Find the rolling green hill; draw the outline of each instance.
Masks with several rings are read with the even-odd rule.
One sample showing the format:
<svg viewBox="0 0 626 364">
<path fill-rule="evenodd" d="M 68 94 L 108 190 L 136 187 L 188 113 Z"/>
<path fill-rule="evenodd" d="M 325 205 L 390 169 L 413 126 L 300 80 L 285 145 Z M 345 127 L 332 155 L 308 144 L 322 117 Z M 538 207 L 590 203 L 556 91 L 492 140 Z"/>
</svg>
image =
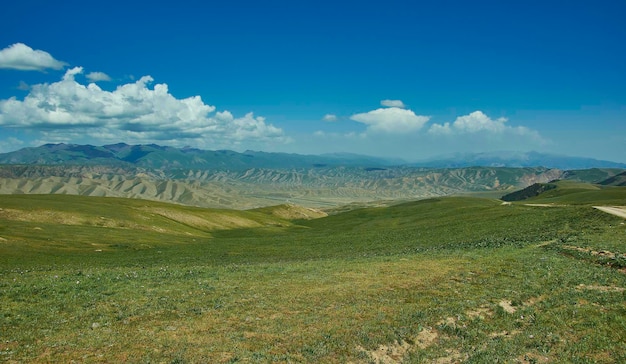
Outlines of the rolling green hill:
<svg viewBox="0 0 626 364">
<path fill-rule="evenodd" d="M 40 258 L 46 260 L 46 255 L 65 254 L 71 252 L 79 255 L 126 251 L 156 250 L 160 246 L 170 246 L 174 244 L 194 242 L 198 239 L 209 239 L 215 231 L 233 229 L 290 226 L 291 222 L 287 219 L 278 217 L 274 214 L 264 212 L 206 209 L 143 200 L 63 195 L 6 195 L 0 201 L 0 239 L 2 240 L 0 261 L 8 262 L 26 252 L 45 252 Z"/>
<path fill-rule="evenodd" d="M 556 181 L 546 184 L 535 184 L 519 191 L 503 196 L 501 200 L 508 201 L 522 201 L 526 203 L 539 204 L 586 204 L 615 205 L 626 205 L 626 187 L 614 186 L 608 186 L 597 184 L 592 184 L 573 181 Z"/>
<path fill-rule="evenodd" d="M 557 197 L 571 201 L 583 195 L 579 203 L 542 208 L 481 198 L 445 197 L 353 210 L 314 219 L 298 206 L 286 205 L 246 211 L 206 209 L 141 200 L 61 195 L 13 195 L 0 197 L 0 355 L 6 362 L 254 362 L 355 363 L 474 362 L 622 362 L 626 357 L 623 337 L 626 276 L 620 270 L 626 269 L 626 227 L 623 219 L 593 209 L 591 205 L 607 199 L 601 193 L 611 189 L 572 184 Z M 612 188 L 616 197 L 624 190 Z"/>
</svg>

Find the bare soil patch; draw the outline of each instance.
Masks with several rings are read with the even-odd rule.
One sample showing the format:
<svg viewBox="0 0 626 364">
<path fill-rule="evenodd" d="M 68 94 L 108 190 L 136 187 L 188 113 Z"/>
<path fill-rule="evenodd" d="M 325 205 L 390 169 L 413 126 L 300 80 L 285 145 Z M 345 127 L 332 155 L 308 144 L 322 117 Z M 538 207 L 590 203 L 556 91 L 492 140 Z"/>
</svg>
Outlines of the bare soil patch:
<svg viewBox="0 0 626 364">
<path fill-rule="evenodd" d="M 537 207 L 561 207 L 566 205 L 558 204 L 524 204 L 524 206 Z"/>
<path fill-rule="evenodd" d="M 474 310 L 470 310 L 466 312 L 466 315 L 471 318 L 476 318 L 483 319 L 488 316 L 492 316 L 494 312 L 490 309 L 486 307 L 480 307 Z"/>
<path fill-rule="evenodd" d="M 511 337 L 523 332 L 520 330 L 505 331 L 507 330 L 499 332 L 494 332 L 489 335 L 490 338 L 505 337 Z"/>
<path fill-rule="evenodd" d="M 436 331 L 430 328 L 424 328 L 413 340 L 413 344 L 403 340 L 387 345 L 381 345 L 376 349 L 370 351 L 358 346 L 359 350 L 368 354 L 375 363 L 380 364 L 394 364 L 401 363 L 404 357 L 408 352 L 416 347 L 423 350 L 432 345 L 437 339 L 439 335 Z"/>
</svg>

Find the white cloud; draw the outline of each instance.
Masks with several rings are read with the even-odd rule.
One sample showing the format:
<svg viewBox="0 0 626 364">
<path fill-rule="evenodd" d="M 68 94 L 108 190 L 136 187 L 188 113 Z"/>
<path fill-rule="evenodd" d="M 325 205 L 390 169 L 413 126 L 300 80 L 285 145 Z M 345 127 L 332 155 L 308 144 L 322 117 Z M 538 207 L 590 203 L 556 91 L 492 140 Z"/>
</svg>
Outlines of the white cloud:
<svg viewBox="0 0 626 364">
<path fill-rule="evenodd" d="M 369 112 L 352 115 L 351 119 L 365 126 L 365 130 L 354 129 L 337 132 L 322 129 L 312 134 L 310 138 L 299 140 L 297 147 L 310 153 L 328 152 L 328 145 L 333 146 L 333 151 L 348 151 L 354 153 L 392 157 L 401 157 L 407 160 L 420 160 L 432 155 L 507 150 L 517 150 L 526 151 L 543 149 L 551 142 L 542 137 L 538 132 L 523 126 L 508 125 L 512 123 L 504 118 L 491 118 L 481 111 L 470 113 L 449 119 L 449 122 L 433 123 L 429 116 L 416 115 L 411 109 L 391 108 L 381 108 Z M 343 126 L 350 127 L 352 123 L 347 123 Z"/>
<path fill-rule="evenodd" d="M 333 142 L 337 142 L 338 140 L 355 139 L 366 139 L 367 135 L 363 133 L 349 132 L 345 133 L 329 132 L 318 130 L 313 133 L 313 136 L 320 138 L 324 138 L 328 140 L 333 140 Z"/>
<path fill-rule="evenodd" d="M 507 118 L 499 118 L 494 120 L 490 118 L 481 111 L 476 111 L 466 115 L 458 117 L 453 124 L 454 128 L 462 132 L 469 132 L 471 133 L 481 131 L 486 131 L 496 133 L 501 133 L 507 128 L 505 125 Z"/>
<path fill-rule="evenodd" d="M 217 112 L 216 114 L 216 118 L 221 121 L 224 122 L 231 122 L 234 120 L 234 116 L 229 111 L 226 111 L 222 112 Z"/>
<path fill-rule="evenodd" d="M 450 126 L 450 123 L 447 123 L 443 124 L 432 124 L 428 131 L 430 134 L 439 135 L 448 135 L 452 134 L 452 130 Z"/>
<path fill-rule="evenodd" d="M 14 97 L 7 100 L 0 100 L 0 126 L 42 130 L 44 139 L 61 141 L 78 137 L 84 138 L 88 137 L 103 141 L 147 142 L 166 141 L 171 145 L 181 144 L 202 147 L 225 147 L 247 143 L 289 142 L 281 129 L 266 123 L 265 119 L 249 113 L 236 119 L 229 111 L 218 112 L 212 115 L 216 108 L 203 102 L 199 95 L 179 100 L 170 94 L 166 84 L 155 84 L 151 90 L 148 86 L 153 82 L 152 76 L 144 76 L 135 82 L 121 85 L 111 92 L 103 90 L 94 83 L 84 85 L 75 81 L 75 76 L 84 72 L 80 66 L 67 70 L 60 82 L 33 85 L 28 95 L 21 101 Z"/>
<path fill-rule="evenodd" d="M 56 60 L 47 52 L 39 50 L 34 50 L 28 46 L 22 43 L 17 43 L 1 50 L 0 51 L 0 68 L 21 70 L 30 71 L 42 71 L 49 68 L 59 70 L 65 67 L 67 63 Z"/>
<path fill-rule="evenodd" d="M 367 130 L 373 132 L 380 132 L 394 134 L 413 132 L 421 129 L 426 122 L 431 118 L 427 116 L 416 115 L 413 111 L 396 107 L 390 108 L 381 108 L 365 113 L 356 114 L 351 116 L 351 120 L 363 123 L 367 125 Z"/>
<path fill-rule="evenodd" d="M 330 122 L 334 122 L 338 120 L 338 117 L 336 115 L 332 114 L 326 114 L 322 119 L 323 121 Z"/>
<path fill-rule="evenodd" d="M 90 72 L 90 73 L 86 75 L 87 79 L 92 82 L 105 81 L 111 81 L 111 78 L 106 73 L 100 72 Z"/>
<path fill-rule="evenodd" d="M 381 106 L 390 107 L 404 108 L 406 107 L 404 103 L 400 100 L 391 100 L 387 99 L 381 101 Z"/>
<path fill-rule="evenodd" d="M 496 135 L 509 134 L 529 136 L 537 139 L 541 139 L 540 135 L 535 131 L 522 126 L 514 127 L 506 125 L 508 119 L 504 118 L 492 119 L 481 111 L 475 111 L 467 115 L 457 117 L 453 123 L 435 124 L 431 125 L 428 133 L 435 135 L 449 135 L 458 134 L 456 135 L 482 133 Z"/>
</svg>

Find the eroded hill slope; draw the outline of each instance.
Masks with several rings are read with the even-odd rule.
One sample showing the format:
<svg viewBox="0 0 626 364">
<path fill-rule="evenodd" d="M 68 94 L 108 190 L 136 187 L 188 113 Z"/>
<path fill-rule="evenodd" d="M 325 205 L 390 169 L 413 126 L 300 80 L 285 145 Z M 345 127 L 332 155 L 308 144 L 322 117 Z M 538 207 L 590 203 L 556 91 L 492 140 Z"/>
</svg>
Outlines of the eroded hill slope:
<svg viewBox="0 0 626 364">
<path fill-rule="evenodd" d="M 179 203 L 194 206 L 245 209 L 288 203 L 293 203 L 309 207 L 331 207 L 356 202 L 413 199 L 473 192 L 485 192 L 504 193 L 539 182 L 547 182 L 561 176 L 562 170 L 539 168 L 498 168 L 478 167 L 454 169 L 432 169 L 401 167 L 377 168 L 347 167 L 328 167 L 289 169 L 271 169 L 253 168 L 241 171 L 233 170 L 184 170 L 180 169 L 158 170 L 137 167 L 72 165 L 72 166 L 5 165 L 0 167 L 0 194 L 64 194 L 90 196 L 138 198 Z"/>
</svg>

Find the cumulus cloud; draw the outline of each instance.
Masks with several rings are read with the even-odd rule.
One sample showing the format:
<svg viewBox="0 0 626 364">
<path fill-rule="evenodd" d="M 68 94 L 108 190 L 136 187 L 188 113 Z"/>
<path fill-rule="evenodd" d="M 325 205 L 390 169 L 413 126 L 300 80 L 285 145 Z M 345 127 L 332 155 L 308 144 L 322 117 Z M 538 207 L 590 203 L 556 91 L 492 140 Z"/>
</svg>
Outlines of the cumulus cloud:
<svg viewBox="0 0 626 364">
<path fill-rule="evenodd" d="M 111 78 L 106 73 L 100 72 L 90 72 L 90 73 L 86 75 L 87 79 L 92 82 L 105 81 L 111 81 Z"/>
<path fill-rule="evenodd" d="M 344 130 L 340 132 L 318 131 L 312 134 L 310 140 L 299 141 L 299 147 L 306 147 L 315 152 L 323 152 L 322 145 L 333 145 L 343 151 L 392 157 L 402 156 L 408 160 L 419 159 L 429 155 L 446 154 L 453 152 L 479 152 L 505 150 L 535 150 L 549 145 L 550 141 L 545 139 L 535 130 L 522 126 L 513 125 L 505 118 L 492 118 L 481 111 L 455 116 L 446 122 L 434 123 L 430 116 L 417 115 L 413 110 L 394 107 L 388 107 L 352 115 L 350 119 L 365 126 L 365 131 Z M 353 125 L 349 122 L 346 127 Z"/>
<path fill-rule="evenodd" d="M 350 119 L 367 125 L 367 130 L 373 132 L 380 132 L 392 134 L 398 134 L 412 132 L 419 130 L 429 121 L 430 117 L 426 116 L 416 115 L 413 111 L 396 107 L 380 108 L 369 112 L 352 115 Z"/>
<path fill-rule="evenodd" d="M 34 50 L 30 47 L 22 43 L 17 43 L 1 50 L 0 51 L 0 68 L 21 70 L 30 71 L 43 71 L 46 69 L 52 69 L 59 70 L 67 66 L 67 63 L 55 59 L 47 52 L 39 50 Z"/>
<path fill-rule="evenodd" d="M 390 107 L 404 108 L 406 107 L 404 103 L 400 100 L 391 100 L 387 99 L 381 101 L 381 106 Z"/>
<path fill-rule="evenodd" d="M 338 117 L 336 115 L 332 114 L 326 114 L 322 119 L 323 121 L 330 122 L 334 122 L 338 120 Z"/>
<path fill-rule="evenodd" d="M 203 102 L 199 95 L 179 100 L 169 93 L 167 84 L 155 84 L 153 88 L 148 87 L 154 80 L 147 75 L 132 83 L 120 85 L 112 92 L 103 90 L 94 83 L 84 85 L 76 81 L 75 77 L 84 71 L 80 66 L 67 70 L 60 82 L 33 85 L 28 95 L 22 100 L 12 98 L 0 101 L 0 126 L 36 129 L 44 132 L 45 140 L 71 139 L 75 136 L 89 137 L 104 141 L 148 142 L 167 141 L 173 145 L 182 144 L 203 147 L 227 147 L 245 142 L 288 142 L 281 129 L 267 123 L 264 118 L 249 113 L 242 117 L 236 117 L 227 111 L 213 113 L 216 108 Z"/>
<path fill-rule="evenodd" d="M 457 117 L 453 123 L 435 124 L 431 125 L 428 132 L 433 135 L 474 134 L 478 133 L 495 134 L 503 134 L 507 133 L 511 134 L 531 136 L 531 137 L 540 138 L 537 132 L 522 126 L 514 127 L 505 124 L 509 120 L 505 118 L 492 119 L 481 111 L 475 111 L 467 115 Z"/>
</svg>

